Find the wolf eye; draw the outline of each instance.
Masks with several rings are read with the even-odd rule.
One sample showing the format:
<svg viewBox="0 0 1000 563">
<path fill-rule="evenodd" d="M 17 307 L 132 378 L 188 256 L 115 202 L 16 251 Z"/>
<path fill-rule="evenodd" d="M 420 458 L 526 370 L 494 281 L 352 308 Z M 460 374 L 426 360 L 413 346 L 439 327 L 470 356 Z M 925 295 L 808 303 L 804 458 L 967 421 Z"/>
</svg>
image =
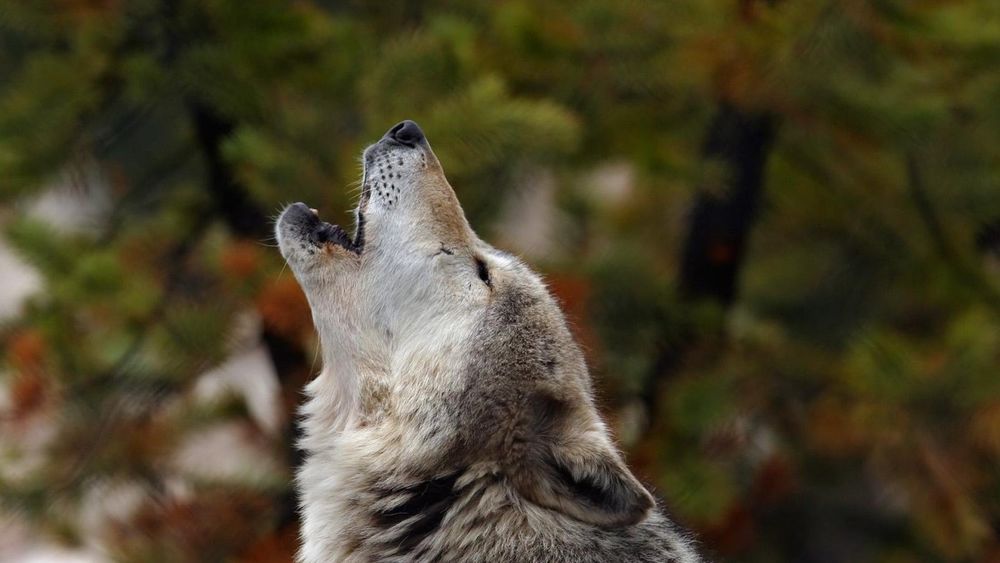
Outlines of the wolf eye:
<svg viewBox="0 0 1000 563">
<path fill-rule="evenodd" d="M 475 259 L 477 268 L 477 272 L 479 279 L 483 281 L 488 287 L 491 287 L 491 281 L 489 271 L 484 261 L 481 258 L 477 257 Z"/>
</svg>

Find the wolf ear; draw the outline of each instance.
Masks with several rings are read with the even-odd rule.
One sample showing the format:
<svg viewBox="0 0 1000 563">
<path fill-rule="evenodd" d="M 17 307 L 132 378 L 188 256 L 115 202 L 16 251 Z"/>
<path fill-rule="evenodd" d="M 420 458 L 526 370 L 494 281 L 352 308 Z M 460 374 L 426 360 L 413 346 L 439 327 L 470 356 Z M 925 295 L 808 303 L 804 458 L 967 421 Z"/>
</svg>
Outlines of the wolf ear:
<svg viewBox="0 0 1000 563">
<path fill-rule="evenodd" d="M 544 428 L 538 428 L 528 440 L 530 444 L 514 476 L 515 487 L 529 501 L 587 523 L 607 527 L 632 525 L 644 519 L 654 504 L 654 499 L 625 466 L 619 455 L 614 449 L 601 422 L 592 416 L 589 430 L 567 428 L 574 418 L 558 409 L 554 418 L 552 410 L 541 415 Z"/>
</svg>

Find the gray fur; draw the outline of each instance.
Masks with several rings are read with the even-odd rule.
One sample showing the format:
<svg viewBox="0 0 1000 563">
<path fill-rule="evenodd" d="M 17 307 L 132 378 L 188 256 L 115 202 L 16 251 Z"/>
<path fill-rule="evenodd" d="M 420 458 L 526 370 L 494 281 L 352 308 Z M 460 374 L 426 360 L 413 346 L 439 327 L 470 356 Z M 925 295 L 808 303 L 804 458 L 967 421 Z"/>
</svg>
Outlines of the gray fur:
<svg viewBox="0 0 1000 563">
<path fill-rule="evenodd" d="M 560 310 L 538 276 L 518 260 L 485 244 L 472 231 L 427 141 L 399 144 L 388 136 L 366 151 L 364 186 L 357 216 L 364 229 L 351 240 L 337 227 L 323 224 L 300 204 L 287 208 L 276 225 L 280 247 L 310 301 L 323 347 L 324 371 L 306 388 L 310 399 L 303 410 L 305 463 L 297 478 L 303 509 L 303 544 L 298 561 L 541 561 L 592 562 L 633 561 L 693 563 L 700 560 L 689 541 L 654 505 L 653 498 L 627 469 L 595 407 L 587 368 Z"/>
</svg>

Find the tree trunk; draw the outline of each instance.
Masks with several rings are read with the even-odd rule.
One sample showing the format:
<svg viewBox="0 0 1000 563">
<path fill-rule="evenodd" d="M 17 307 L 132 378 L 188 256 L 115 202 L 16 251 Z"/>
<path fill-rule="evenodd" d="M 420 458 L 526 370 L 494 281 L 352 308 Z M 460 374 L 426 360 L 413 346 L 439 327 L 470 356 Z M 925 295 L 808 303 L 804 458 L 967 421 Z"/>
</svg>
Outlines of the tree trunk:
<svg viewBox="0 0 1000 563">
<path fill-rule="evenodd" d="M 702 150 L 703 161 L 720 170 L 721 185 L 703 185 L 698 187 L 681 253 L 681 269 L 678 287 L 681 297 L 690 304 L 702 300 L 712 300 L 726 309 L 733 303 L 738 291 L 739 276 L 752 226 L 756 218 L 763 191 L 763 171 L 773 144 L 775 127 L 773 115 L 746 112 L 722 102 L 711 122 Z M 663 343 L 640 397 L 645 409 L 647 423 L 655 420 L 660 386 L 683 362 L 685 352 L 692 348 L 696 336 L 693 327 L 683 327 L 676 338 Z"/>
<path fill-rule="evenodd" d="M 757 215 L 762 193 L 764 166 L 774 138 L 774 118 L 768 114 L 748 113 L 723 103 L 715 115 L 702 150 L 704 160 L 710 165 L 718 165 L 722 173 L 721 186 L 699 186 L 683 248 L 679 286 L 682 296 L 691 299 L 712 299 L 727 308 L 736 297 L 740 273 L 751 228 Z"/>
</svg>

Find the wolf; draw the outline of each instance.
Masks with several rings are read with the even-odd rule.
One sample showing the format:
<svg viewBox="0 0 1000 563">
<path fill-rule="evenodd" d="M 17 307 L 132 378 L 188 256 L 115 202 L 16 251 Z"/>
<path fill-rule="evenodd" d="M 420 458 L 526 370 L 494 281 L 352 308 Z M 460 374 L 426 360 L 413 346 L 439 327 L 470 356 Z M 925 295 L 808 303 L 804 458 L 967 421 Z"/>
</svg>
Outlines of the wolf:
<svg viewBox="0 0 1000 563">
<path fill-rule="evenodd" d="M 440 561 L 539 562 L 699 562 L 691 540 L 658 510 L 653 497 L 627 468 L 596 408 L 587 366 L 558 306 L 539 276 L 520 260 L 485 243 L 473 232 L 433 150 L 416 122 L 400 122 L 364 151 L 362 187 L 353 234 L 323 220 L 303 202 L 286 206 L 275 225 L 279 248 L 309 300 L 322 351 L 323 369 L 306 387 L 301 445 L 306 457 L 296 477 L 302 520 L 299 562 Z"/>
</svg>

